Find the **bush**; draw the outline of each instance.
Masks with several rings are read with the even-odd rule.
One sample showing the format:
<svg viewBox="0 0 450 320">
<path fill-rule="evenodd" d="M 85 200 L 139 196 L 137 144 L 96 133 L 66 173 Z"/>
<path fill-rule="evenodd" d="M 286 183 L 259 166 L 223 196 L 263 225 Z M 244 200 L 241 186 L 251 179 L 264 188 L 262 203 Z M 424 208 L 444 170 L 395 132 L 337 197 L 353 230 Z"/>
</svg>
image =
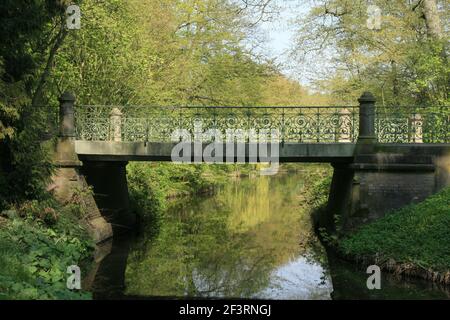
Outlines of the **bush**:
<svg viewBox="0 0 450 320">
<path fill-rule="evenodd" d="M 49 122 L 50 110 L 46 108 L 38 109 L 27 115 L 23 112 L 21 121 L 17 121 L 13 136 L 0 140 L 0 211 L 12 203 L 18 203 L 32 199 L 43 200 L 49 197 L 45 190 L 47 186 L 54 168 L 51 159 L 49 147 L 41 143 L 42 137 L 48 128 Z"/>
<path fill-rule="evenodd" d="M 51 207 L 48 202 L 40 203 L 35 200 L 24 204 L 15 209 L 9 210 L 10 216 L 6 222 L 0 226 L 0 272 L 0 299 L 82 299 L 91 297 L 88 293 L 70 291 L 66 288 L 67 266 L 78 265 L 86 271 L 93 249 L 93 245 L 85 229 L 74 215 L 71 207 Z"/>
<path fill-rule="evenodd" d="M 164 175 L 160 175 L 159 170 L 154 170 L 151 166 L 139 163 L 134 163 L 127 166 L 127 175 L 130 197 L 133 211 L 137 213 L 140 218 L 147 221 L 157 221 L 166 204 L 165 199 L 165 195 L 166 183 Z"/>
</svg>

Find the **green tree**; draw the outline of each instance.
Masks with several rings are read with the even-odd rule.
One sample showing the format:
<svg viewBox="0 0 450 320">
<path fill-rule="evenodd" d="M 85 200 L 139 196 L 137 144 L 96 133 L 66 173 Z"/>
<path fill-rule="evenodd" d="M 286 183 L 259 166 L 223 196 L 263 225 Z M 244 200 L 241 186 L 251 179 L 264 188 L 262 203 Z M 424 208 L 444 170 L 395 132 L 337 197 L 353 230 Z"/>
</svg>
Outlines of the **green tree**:
<svg viewBox="0 0 450 320">
<path fill-rule="evenodd" d="M 313 59 L 315 55 L 321 52 L 327 57 L 332 57 L 331 65 L 334 72 L 326 73 L 321 84 L 323 89 L 327 89 L 348 102 L 353 102 L 363 90 L 371 90 L 379 97 L 383 104 L 413 104 L 424 103 L 441 104 L 448 103 L 449 66 L 446 54 L 445 39 L 448 39 L 448 25 L 444 29 L 440 16 L 444 16 L 448 1 L 406 1 L 400 0 L 390 1 L 384 0 L 372 1 L 322 0 L 312 8 L 308 16 L 301 19 L 297 47 L 299 58 Z M 368 7 L 370 3 L 379 7 L 381 11 L 381 30 L 369 28 L 368 22 Z"/>
<path fill-rule="evenodd" d="M 0 2 L 0 19 L 2 26 L 0 33 L 2 41 L 0 48 L 0 155 L 0 206 L 8 202 L 42 195 L 46 180 L 50 176 L 51 168 L 46 152 L 40 144 L 43 135 L 48 129 L 47 117 L 49 113 L 37 106 L 46 103 L 43 99 L 43 90 L 49 78 L 55 55 L 66 34 L 64 26 L 65 18 L 65 0 L 36 0 L 21 2 L 10 0 Z"/>
</svg>

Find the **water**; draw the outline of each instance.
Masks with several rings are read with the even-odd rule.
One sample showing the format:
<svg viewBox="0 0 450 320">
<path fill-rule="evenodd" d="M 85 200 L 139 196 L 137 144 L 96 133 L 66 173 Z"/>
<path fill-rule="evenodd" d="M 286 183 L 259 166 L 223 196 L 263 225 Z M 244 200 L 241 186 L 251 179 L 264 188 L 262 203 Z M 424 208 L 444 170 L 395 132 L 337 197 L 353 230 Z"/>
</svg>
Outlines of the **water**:
<svg viewBox="0 0 450 320">
<path fill-rule="evenodd" d="M 302 205 L 302 196 L 305 190 L 306 173 L 296 173 L 277 176 L 235 180 L 222 188 L 214 196 L 173 203 L 165 215 L 158 228 L 149 224 L 140 235 L 115 239 L 111 253 L 99 266 L 94 285 L 94 297 L 98 299 L 107 298 L 155 298 L 159 297 L 232 298 L 289 299 L 381 299 L 385 298 L 398 299 L 436 299 L 449 298 L 450 294 L 446 290 L 422 281 L 406 281 L 384 274 L 382 281 L 382 289 L 375 292 L 367 289 L 366 284 L 367 276 L 363 270 L 340 260 L 325 251 L 313 233 L 310 214 Z"/>
</svg>

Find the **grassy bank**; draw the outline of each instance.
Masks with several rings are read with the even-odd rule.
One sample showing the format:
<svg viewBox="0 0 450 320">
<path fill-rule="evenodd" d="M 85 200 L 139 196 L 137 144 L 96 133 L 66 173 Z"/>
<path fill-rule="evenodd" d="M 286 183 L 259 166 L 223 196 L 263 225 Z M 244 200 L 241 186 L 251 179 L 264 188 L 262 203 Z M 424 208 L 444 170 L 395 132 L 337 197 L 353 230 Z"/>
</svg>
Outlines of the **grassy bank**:
<svg viewBox="0 0 450 320">
<path fill-rule="evenodd" d="M 341 253 L 354 260 L 374 262 L 385 268 L 402 274 L 419 276 L 439 282 L 450 284 L 450 251 L 448 247 L 450 240 L 450 187 L 432 196 L 420 204 L 412 205 L 392 212 L 381 219 L 362 227 L 354 233 L 350 234 L 339 241 L 338 248 Z"/>
<path fill-rule="evenodd" d="M 312 211 L 315 224 L 320 237 L 325 244 L 341 256 L 351 261 L 367 264 L 376 264 L 386 270 L 402 275 L 419 277 L 441 283 L 450 284 L 450 251 L 448 247 L 450 240 L 450 187 L 418 204 L 411 205 L 391 212 L 383 218 L 368 224 L 351 233 L 340 237 L 336 234 L 329 234 L 325 229 L 318 226 L 318 222 L 324 220 L 322 215 L 327 215 L 326 208 L 328 193 L 332 177 L 328 175 L 317 179 L 313 182 L 304 197 L 308 201 L 304 203 Z"/>
<path fill-rule="evenodd" d="M 80 206 L 75 204 L 59 205 L 53 200 L 39 202 L 35 201 L 26 202 L 3 211 L 0 220 L 0 299 L 90 299 L 90 293 L 67 290 L 66 283 L 68 277 L 67 268 L 72 265 L 79 265 L 83 275 L 88 271 L 93 250 L 93 245 L 82 223 L 84 214 Z"/>
</svg>

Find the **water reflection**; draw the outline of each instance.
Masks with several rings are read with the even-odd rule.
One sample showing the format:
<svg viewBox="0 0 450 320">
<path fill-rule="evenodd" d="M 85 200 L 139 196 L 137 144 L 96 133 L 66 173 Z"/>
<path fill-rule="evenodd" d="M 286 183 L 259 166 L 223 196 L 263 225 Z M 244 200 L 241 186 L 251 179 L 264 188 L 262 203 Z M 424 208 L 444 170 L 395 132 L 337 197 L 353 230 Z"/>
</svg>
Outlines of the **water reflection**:
<svg viewBox="0 0 450 320">
<path fill-rule="evenodd" d="M 297 259 L 281 266 L 272 273 L 270 286 L 255 296 L 256 297 L 266 299 L 277 299 L 286 300 L 290 299 L 301 300 L 309 300 L 330 299 L 332 285 L 329 278 L 325 273 L 321 265 L 313 262 L 300 255 Z"/>
<path fill-rule="evenodd" d="M 305 173 L 237 180 L 220 189 L 215 196 L 174 203 L 164 215 L 156 233 L 154 226 L 148 225 L 138 237 L 114 238 L 112 253 L 100 264 L 93 287 L 95 299 L 116 298 L 196 297 L 211 298 L 221 297 L 234 298 L 291 299 L 446 299 L 450 297 L 449 291 L 419 280 L 405 281 L 383 273 L 382 290 L 369 291 L 366 286 L 367 275 L 363 269 L 338 259 L 331 253 L 327 254 L 314 235 L 309 212 L 305 212 L 300 205 L 305 186 Z"/>
<path fill-rule="evenodd" d="M 147 237 L 146 232 L 137 239 L 131 247 L 128 259 L 125 281 L 126 294 L 131 296 L 210 297 L 222 297 L 304 299 L 330 299 L 331 283 L 324 269 L 308 248 L 302 248 L 298 243 L 307 241 L 298 237 L 311 237 L 311 227 L 307 213 L 302 212 L 298 198 L 304 186 L 301 177 L 284 175 L 279 177 L 261 177 L 254 179 L 243 179 L 231 183 L 222 189 L 213 197 L 174 204 L 164 217 L 158 235 L 154 237 Z"/>
</svg>

